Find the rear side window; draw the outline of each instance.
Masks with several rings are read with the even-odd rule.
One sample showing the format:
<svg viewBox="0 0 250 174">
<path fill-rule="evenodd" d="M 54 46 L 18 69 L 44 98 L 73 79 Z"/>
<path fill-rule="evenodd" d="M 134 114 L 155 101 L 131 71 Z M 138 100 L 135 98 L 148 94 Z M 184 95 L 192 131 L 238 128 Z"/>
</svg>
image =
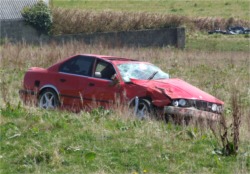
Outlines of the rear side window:
<svg viewBox="0 0 250 174">
<path fill-rule="evenodd" d="M 59 72 L 61 72 L 73 74 L 88 76 L 91 76 L 91 72 L 92 72 L 93 65 L 95 58 L 91 57 L 81 56 L 77 56 L 69 60 L 60 66 L 62 67 L 59 68 Z"/>
</svg>

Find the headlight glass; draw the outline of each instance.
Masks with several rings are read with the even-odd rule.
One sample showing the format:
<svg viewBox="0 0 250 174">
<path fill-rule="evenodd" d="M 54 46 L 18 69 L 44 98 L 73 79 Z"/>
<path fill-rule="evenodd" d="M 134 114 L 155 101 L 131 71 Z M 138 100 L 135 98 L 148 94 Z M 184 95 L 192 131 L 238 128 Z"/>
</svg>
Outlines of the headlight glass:
<svg viewBox="0 0 250 174">
<path fill-rule="evenodd" d="M 217 105 L 216 104 L 212 104 L 212 109 L 211 107 L 212 111 L 216 112 L 214 111 L 217 111 Z"/>
<path fill-rule="evenodd" d="M 178 106 L 179 104 L 177 100 L 173 100 L 172 103 L 173 106 Z"/>
<path fill-rule="evenodd" d="M 187 101 L 183 99 L 180 99 L 179 102 L 180 107 L 181 106 L 185 106 L 187 103 Z"/>
</svg>

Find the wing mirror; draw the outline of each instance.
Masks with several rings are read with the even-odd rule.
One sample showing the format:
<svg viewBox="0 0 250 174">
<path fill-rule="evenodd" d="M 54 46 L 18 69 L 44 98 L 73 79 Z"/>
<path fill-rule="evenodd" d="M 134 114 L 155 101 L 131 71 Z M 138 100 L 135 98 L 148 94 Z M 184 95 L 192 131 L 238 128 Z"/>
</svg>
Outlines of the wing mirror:
<svg viewBox="0 0 250 174">
<path fill-rule="evenodd" d="M 100 78 L 102 77 L 101 72 L 95 72 L 95 75 L 94 73 L 95 77 Z"/>
<path fill-rule="evenodd" d="M 110 86 L 114 86 L 120 83 L 119 78 L 118 80 L 117 74 L 115 74 L 111 77 L 111 81 Z"/>
</svg>

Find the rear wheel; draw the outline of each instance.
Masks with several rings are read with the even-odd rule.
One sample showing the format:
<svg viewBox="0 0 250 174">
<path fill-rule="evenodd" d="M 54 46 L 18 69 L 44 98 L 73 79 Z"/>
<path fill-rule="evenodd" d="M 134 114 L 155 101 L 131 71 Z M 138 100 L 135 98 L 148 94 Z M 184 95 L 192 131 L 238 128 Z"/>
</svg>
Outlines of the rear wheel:
<svg viewBox="0 0 250 174">
<path fill-rule="evenodd" d="M 40 94 L 38 104 L 40 108 L 47 109 L 54 109 L 58 107 L 59 105 L 59 101 L 58 96 L 54 90 L 50 89 L 46 89 Z"/>
</svg>

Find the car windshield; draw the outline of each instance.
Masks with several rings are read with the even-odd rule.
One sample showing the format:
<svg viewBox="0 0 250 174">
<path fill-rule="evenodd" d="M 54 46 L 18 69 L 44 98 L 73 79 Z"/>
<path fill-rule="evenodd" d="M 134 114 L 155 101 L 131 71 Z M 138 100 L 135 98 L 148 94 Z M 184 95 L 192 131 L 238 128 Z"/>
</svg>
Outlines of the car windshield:
<svg viewBox="0 0 250 174">
<path fill-rule="evenodd" d="M 126 82 L 129 82 L 131 78 L 136 79 L 144 80 L 148 80 L 155 79 L 153 80 L 162 79 L 168 79 L 169 77 L 169 75 L 161 70 L 160 68 L 154 65 L 145 63 L 127 63 L 125 64 L 119 64 L 118 67 L 119 70 L 123 80 Z"/>
</svg>

